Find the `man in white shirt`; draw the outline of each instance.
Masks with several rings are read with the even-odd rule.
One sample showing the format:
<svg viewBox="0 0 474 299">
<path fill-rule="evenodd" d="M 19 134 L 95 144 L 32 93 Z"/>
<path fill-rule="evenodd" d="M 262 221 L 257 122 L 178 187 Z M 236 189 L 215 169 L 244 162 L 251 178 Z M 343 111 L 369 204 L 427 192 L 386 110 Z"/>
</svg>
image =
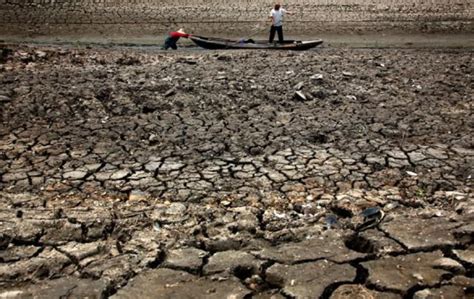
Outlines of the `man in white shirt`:
<svg viewBox="0 0 474 299">
<path fill-rule="evenodd" d="M 270 14 L 270 18 L 272 21 L 272 26 L 271 26 L 269 42 L 272 44 L 275 36 L 275 32 L 279 33 L 278 34 L 278 39 L 280 43 L 283 43 L 283 32 L 282 28 L 283 16 L 286 14 L 292 14 L 292 13 L 282 8 L 280 4 L 275 4 L 275 5 Z"/>
</svg>

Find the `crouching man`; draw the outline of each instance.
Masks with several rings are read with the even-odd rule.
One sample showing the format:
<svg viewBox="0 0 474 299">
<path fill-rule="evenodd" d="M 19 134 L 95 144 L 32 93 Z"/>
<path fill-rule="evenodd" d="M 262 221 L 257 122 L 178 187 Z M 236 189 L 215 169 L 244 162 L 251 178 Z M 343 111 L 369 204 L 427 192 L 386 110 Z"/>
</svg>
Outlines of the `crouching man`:
<svg viewBox="0 0 474 299">
<path fill-rule="evenodd" d="M 183 29 L 182 28 L 177 31 L 170 32 L 168 37 L 166 38 L 163 46 L 162 49 L 166 50 L 170 48 L 171 48 L 174 50 L 178 49 L 177 48 L 177 42 L 180 38 L 181 37 L 187 38 L 191 35 L 186 33 L 185 33 Z"/>
</svg>

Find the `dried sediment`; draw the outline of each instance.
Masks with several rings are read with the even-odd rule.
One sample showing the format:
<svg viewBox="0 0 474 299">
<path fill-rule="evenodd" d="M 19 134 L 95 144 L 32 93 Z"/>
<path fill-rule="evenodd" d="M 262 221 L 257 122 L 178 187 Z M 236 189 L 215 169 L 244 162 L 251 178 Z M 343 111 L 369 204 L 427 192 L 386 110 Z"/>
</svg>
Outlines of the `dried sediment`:
<svg viewBox="0 0 474 299">
<path fill-rule="evenodd" d="M 0 275 L 4 294 L 57 296 L 100 296 L 132 297 L 149 285 L 173 297 L 197 296 L 291 296 L 303 299 L 308 291 L 326 297 L 357 293 L 398 297 L 422 292 L 435 294 L 449 290 L 468 296 L 472 290 L 473 199 L 472 190 L 473 149 L 472 136 L 472 52 L 464 50 L 326 49 L 301 53 L 244 51 L 228 52 L 187 51 L 172 53 L 148 49 L 9 46 L 2 50 L 0 105 L 2 124 L 0 131 L 0 222 Z M 379 206 L 386 214 L 381 223 L 363 232 L 356 232 L 364 208 Z M 325 218 L 331 213 L 338 219 L 329 230 Z M 383 270 L 402 266 L 400 277 Z M 307 101 L 295 96 L 296 90 L 304 94 Z"/>
</svg>

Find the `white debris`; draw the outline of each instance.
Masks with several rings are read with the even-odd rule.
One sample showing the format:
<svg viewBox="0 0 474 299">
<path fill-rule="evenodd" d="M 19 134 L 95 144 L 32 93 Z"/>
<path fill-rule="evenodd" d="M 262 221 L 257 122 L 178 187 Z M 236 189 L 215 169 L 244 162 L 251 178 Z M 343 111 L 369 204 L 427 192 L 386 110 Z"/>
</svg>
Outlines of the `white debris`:
<svg viewBox="0 0 474 299">
<path fill-rule="evenodd" d="M 295 94 L 296 98 L 303 101 L 306 101 L 307 99 L 304 93 L 300 91 L 296 91 Z"/>
<path fill-rule="evenodd" d="M 315 74 L 309 78 L 311 79 L 309 80 L 321 80 L 323 79 L 323 75 L 321 74 Z"/>
</svg>

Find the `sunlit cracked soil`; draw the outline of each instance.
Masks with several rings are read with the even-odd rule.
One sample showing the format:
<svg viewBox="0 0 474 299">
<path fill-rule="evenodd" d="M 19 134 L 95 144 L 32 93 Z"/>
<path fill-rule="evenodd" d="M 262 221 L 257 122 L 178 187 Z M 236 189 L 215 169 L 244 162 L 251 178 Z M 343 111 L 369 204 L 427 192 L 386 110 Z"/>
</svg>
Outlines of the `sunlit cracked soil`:
<svg viewBox="0 0 474 299">
<path fill-rule="evenodd" d="M 470 49 L 321 49 L 306 52 L 212 51 L 183 50 L 165 53 L 154 48 L 123 48 L 2 45 L 0 60 L 0 298 L 83 298 L 356 298 L 472 298 L 474 292 L 474 197 L 472 191 L 474 158 L 473 75 L 474 55 Z M 371 207 L 380 207 L 385 217 L 363 231 L 361 212 Z"/>
</svg>

